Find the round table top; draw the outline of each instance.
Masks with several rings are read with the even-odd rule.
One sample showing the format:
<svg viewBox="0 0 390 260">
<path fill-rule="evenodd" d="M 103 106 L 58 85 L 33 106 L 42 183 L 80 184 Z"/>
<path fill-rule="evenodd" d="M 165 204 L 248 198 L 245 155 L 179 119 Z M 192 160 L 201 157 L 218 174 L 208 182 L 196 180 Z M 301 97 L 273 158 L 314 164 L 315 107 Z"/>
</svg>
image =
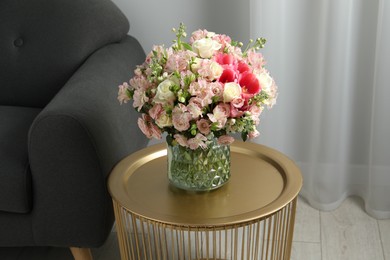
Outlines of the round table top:
<svg viewBox="0 0 390 260">
<path fill-rule="evenodd" d="M 302 179 L 300 171 L 294 162 L 278 151 L 262 145 L 248 142 L 236 141 L 231 145 L 231 178 L 225 185 L 218 189 L 206 192 L 190 192 L 178 189 L 169 184 L 167 172 L 166 144 L 160 144 L 148 147 L 130 155 L 119 162 L 110 175 L 108 183 L 108 188 L 113 199 L 132 214 L 154 221 L 170 225 L 194 227 L 235 225 L 250 222 L 267 216 L 284 207 L 296 197 L 302 185 Z"/>
</svg>

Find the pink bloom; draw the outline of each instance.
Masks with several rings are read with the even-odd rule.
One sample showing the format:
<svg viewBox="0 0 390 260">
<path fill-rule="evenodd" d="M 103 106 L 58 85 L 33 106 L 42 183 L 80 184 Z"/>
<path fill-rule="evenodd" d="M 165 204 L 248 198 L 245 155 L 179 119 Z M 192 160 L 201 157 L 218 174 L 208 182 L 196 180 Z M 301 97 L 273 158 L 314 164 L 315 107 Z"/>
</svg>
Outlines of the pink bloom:
<svg viewBox="0 0 390 260">
<path fill-rule="evenodd" d="M 138 89 L 137 88 L 134 92 L 133 99 L 133 106 L 134 108 L 138 108 L 138 112 L 140 112 L 144 104 L 149 101 L 149 99 L 146 95 L 146 92 L 142 90 Z"/>
<path fill-rule="evenodd" d="M 187 138 L 184 136 L 180 134 L 175 134 L 174 137 L 178 144 L 184 147 L 188 147 Z"/>
<path fill-rule="evenodd" d="M 220 48 L 224 49 L 227 46 L 229 46 L 231 42 L 231 38 L 229 36 L 222 34 L 215 34 L 217 35 L 213 36 L 213 40 L 215 40 L 221 44 L 223 46 Z"/>
<path fill-rule="evenodd" d="M 188 61 L 190 61 L 191 57 L 195 57 L 195 53 L 188 51 L 177 51 L 179 52 L 174 52 L 168 56 L 167 62 L 166 63 L 165 68 L 167 72 L 172 72 L 177 71 L 181 72 L 182 71 L 186 71 L 188 65 Z"/>
<path fill-rule="evenodd" d="M 261 88 L 259 81 L 256 76 L 256 75 L 250 72 L 245 72 L 240 75 L 239 83 L 242 88 L 243 88 L 243 92 L 245 92 L 251 94 L 256 94 L 260 92 Z"/>
<path fill-rule="evenodd" d="M 210 84 L 207 80 L 202 79 L 198 79 L 198 85 L 194 84 L 194 86 L 197 86 L 196 92 L 196 96 L 200 101 L 201 107 L 204 107 L 212 103 L 212 98 L 214 94 L 213 95 L 212 89 L 210 86 L 211 82 Z M 191 90 L 191 85 L 190 88 Z"/>
<path fill-rule="evenodd" d="M 237 68 L 240 73 L 243 73 L 247 71 L 250 72 L 251 70 L 251 69 L 247 63 L 243 62 L 239 62 Z"/>
<path fill-rule="evenodd" d="M 144 114 L 142 114 L 142 118 L 138 118 L 138 122 L 137 122 L 140 129 L 147 138 L 151 138 L 152 137 L 152 133 L 148 125 L 149 125 L 149 121 L 148 123 L 150 117 L 148 115 Z"/>
<path fill-rule="evenodd" d="M 144 91 L 150 87 L 150 84 L 146 77 L 142 75 L 143 76 L 136 76 L 131 79 L 130 80 L 130 84 L 134 89 L 138 89 L 139 90 Z"/>
<path fill-rule="evenodd" d="M 223 67 L 215 61 L 207 59 L 204 59 L 200 61 L 200 68 L 199 66 L 198 72 L 200 76 L 209 80 L 212 81 L 217 79 L 222 75 L 223 71 Z"/>
<path fill-rule="evenodd" d="M 234 138 L 232 136 L 226 135 L 222 135 L 224 136 L 220 136 L 218 139 L 218 144 L 223 145 L 229 145 L 233 143 L 234 142 Z"/>
<path fill-rule="evenodd" d="M 257 129 L 256 129 L 253 131 L 248 133 L 248 138 L 251 139 L 252 139 L 259 136 L 259 133 Z"/>
<path fill-rule="evenodd" d="M 161 129 L 156 125 L 151 122 L 150 122 L 149 126 L 151 127 L 149 128 L 152 136 L 153 137 L 157 139 L 161 139 L 162 135 Z"/>
<path fill-rule="evenodd" d="M 215 56 L 215 59 L 219 64 L 224 65 L 229 65 L 233 64 L 235 60 L 233 56 L 230 54 L 224 53 L 220 53 Z"/>
<path fill-rule="evenodd" d="M 204 119 L 201 119 L 196 122 L 197 126 L 197 127 L 202 134 L 207 135 L 210 133 L 210 122 L 208 120 Z"/>
<path fill-rule="evenodd" d="M 241 116 L 245 114 L 245 112 L 243 111 L 241 111 L 235 107 L 231 104 L 230 117 L 235 118 L 241 117 Z"/>
<path fill-rule="evenodd" d="M 219 82 L 213 82 L 209 84 L 209 85 L 211 89 L 212 94 L 213 92 L 213 96 L 218 97 L 222 100 L 223 96 L 223 84 Z"/>
<path fill-rule="evenodd" d="M 257 72 L 261 71 L 262 69 L 265 64 L 265 62 L 261 53 L 259 53 L 254 50 L 249 50 L 247 54 L 248 55 L 247 59 L 248 63 L 252 66 L 253 70 Z"/>
<path fill-rule="evenodd" d="M 127 103 L 130 99 L 127 93 L 128 89 L 129 89 L 129 85 L 125 82 L 121 85 L 119 85 L 118 96 L 117 98 L 120 103 L 120 104 L 125 103 Z"/>
<path fill-rule="evenodd" d="M 189 100 L 189 104 L 187 105 L 187 109 L 191 115 L 193 119 L 195 119 L 202 115 L 202 109 L 201 100 L 199 98 L 193 97 Z"/>
<path fill-rule="evenodd" d="M 188 89 L 189 93 L 193 96 L 197 96 L 196 95 L 200 94 L 201 90 L 201 86 L 200 86 L 199 82 L 192 82 L 189 87 L 189 91 Z"/>
<path fill-rule="evenodd" d="M 190 149 L 194 150 L 199 148 L 199 147 L 203 149 L 207 148 L 207 145 L 203 142 L 207 141 L 207 138 L 203 135 L 198 133 L 194 138 L 192 138 L 188 139 L 188 145 Z"/>
<path fill-rule="evenodd" d="M 228 116 L 229 118 L 230 112 L 230 106 L 229 104 L 221 103 L 214 108 L 213 113 L 214 114 L 209 113 L 208 116 L 211 122 L 216 123 L 217 123 L 218 128 L 222 129 L 226 123 Z"/>
<path fill-rule="evenodd" d="M 204 38 L 207 37 L 207 36 L 209 32 L 206 30 L 198 30 L 193 32 L 189 41 L 190 43 L 191 44 L 196 41 Z"/>
<path fill-rule="evenodd" d="M 149 111 L 149 114 L 152 119 L 157 119 L 159 115 L 163 110 L 162 105 L 160 103 L 156 103 Z"/>
<path fill-rule="evenodd" d="M 219 79 L 219 82 L 225 83 L 230 82 L 234 82 L 237 77 L 237 76 L 236 72 L 232 69 L 231 68 L 227 68 L 226 70 L 225 68 L 222 74 Z"/>
<path fill-rule="evenodd" d="M 230 102 L 232 106 L 236 108 L 241 108 L 244 104 L 245 99 L 244 101 L 244 99 L 240 97 L 241 98 L 236 98 L 234 99 Z"/>
<path fill-rule="evenodd" d="M 238 117 L 240 117 L 246 112 L 239 110 L 240 107 L 241 109 L 244 104 L 245 100 L 242 98 L 236 98 L 230 102 L 230 109 L 231 107 L 230 113 L 230 117 L 236 118 Z"/>
<path fill-rule="evenodd" d="M 182 104 L 177 104 L 179 105 L 175 107 L 172 112 L 172 122 L 175 129 L 179 131 L 185 131 L 189 129 L 190 127 L 190 121 L 192 117 L 190 113 L 188 112 L 186 107 Z"/>
</svg>

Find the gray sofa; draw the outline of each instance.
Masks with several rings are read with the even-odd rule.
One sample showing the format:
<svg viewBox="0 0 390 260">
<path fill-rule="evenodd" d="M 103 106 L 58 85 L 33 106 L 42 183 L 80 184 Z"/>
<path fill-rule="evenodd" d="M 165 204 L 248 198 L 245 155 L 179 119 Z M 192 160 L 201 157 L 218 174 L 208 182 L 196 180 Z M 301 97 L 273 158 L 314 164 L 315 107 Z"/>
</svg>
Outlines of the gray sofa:
<svg viewBox="0 0 390 260">
<path fill-rule="evenodd" d="M 106 180 L 111 170 L 121 158 L 147 145 L 147 141 L 137 127 L 137 113 L 127 106 L 120 106 L 116 98 L 118 85 L 130 78 L 135 65 L 144 62 L 145 55 L 137 39 L 127 35 L 129 23 L 119 9 L 109 0 L 0 0 L 0 246 L 48 246 L 71 247 L 98 247 L 102 245 L 110 232 L 114 220 L 111 200 L 106 188 Z"/>
</svg>

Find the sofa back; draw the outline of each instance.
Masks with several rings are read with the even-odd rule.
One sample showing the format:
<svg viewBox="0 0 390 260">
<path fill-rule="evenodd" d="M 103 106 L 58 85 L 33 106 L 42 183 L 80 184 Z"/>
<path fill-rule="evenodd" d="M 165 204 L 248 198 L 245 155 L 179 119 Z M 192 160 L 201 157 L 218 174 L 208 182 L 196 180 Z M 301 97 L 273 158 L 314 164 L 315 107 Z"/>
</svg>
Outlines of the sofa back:
<svg viewBox="0 0 390 260">
<path fill-rule="evenodd" d="M 127 33 L 129 29 L 129 23 L 121 11 L 109 0 L 0 0 L 0 105 L 43 107 L 47 104 L 89 55 L 101 47 L 110 43 L 119 42 Z"/>
</svg>

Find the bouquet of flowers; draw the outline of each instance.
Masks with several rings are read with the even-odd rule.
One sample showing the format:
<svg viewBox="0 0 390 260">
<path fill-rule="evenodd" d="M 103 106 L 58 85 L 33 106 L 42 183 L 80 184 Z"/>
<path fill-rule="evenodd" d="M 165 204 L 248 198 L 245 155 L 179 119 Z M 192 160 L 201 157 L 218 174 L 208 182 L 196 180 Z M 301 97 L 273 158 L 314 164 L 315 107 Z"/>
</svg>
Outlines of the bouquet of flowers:
<svg viewBox="0 0 390 260">
<path fill-rule="evenodd" d="M 243 43 L 234 41 L 227 35 L 213 33 L 206 30 L 198 30 L 193 32 L 188 42 L 183 40 L 187 37 L 184 24 L 180 24 L 179 28 L 173 30 L 176 34 L 176 39 L 168 49 L 163 46 L 154 46 L 152 51 L 148 54 L 144 63 L 136 67 L 133 78 L 119 86 L 118 99 L 121 103 L 125 103 L 132 99 L 134 107 L 141 115 L 138 121 L 138 126 L 147 137 L 161 139 L 162 133 L 167 132 L 167 142 L 171 145 L 178 145 L 192 149 L 205 148 L 207 142 L 211 137 L 217 138 L 219 144 L 231 144 L 234 140 L 230 133 L 240 133 L 244 141 L 259 135 L 257 128 L 259 121 L 259 117 L 265 106 L 270 108 L 274 105 L 277 95 L 277 88 L 273 79 L 265 68 L 265 61 L 262 54 L 257 51 L 265 45 L 265 38 L 259 38 L 255 41 L 251 40 L 243 51 Z"/>
</svg>

